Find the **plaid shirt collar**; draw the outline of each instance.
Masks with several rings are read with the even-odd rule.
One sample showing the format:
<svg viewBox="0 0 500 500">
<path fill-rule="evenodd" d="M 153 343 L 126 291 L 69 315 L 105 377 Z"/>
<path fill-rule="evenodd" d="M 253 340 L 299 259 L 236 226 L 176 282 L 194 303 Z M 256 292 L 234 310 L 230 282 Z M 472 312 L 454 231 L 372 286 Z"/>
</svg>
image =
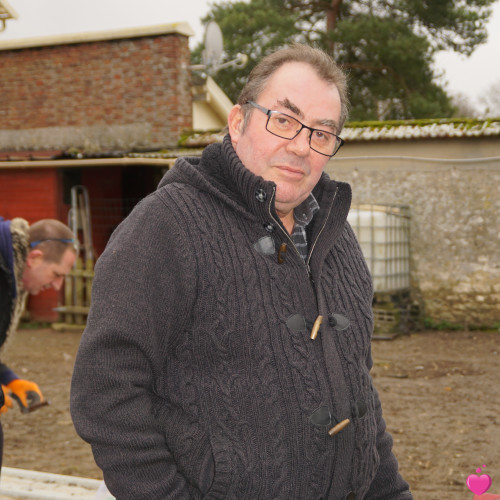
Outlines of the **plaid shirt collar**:
<svg viewBox="0 0 500 500">
<path fill-rule="evenodd" d="M 308 249 L 306 231 L 306 227 L 312 220 L 315 214 L 320 208 L 318 203 L 312 193 L 294 210 L 294 215 L 295 223 L 293 232 L 291 236 L 293 242 L 305 262 L 307 257 Z"/>
</svg>

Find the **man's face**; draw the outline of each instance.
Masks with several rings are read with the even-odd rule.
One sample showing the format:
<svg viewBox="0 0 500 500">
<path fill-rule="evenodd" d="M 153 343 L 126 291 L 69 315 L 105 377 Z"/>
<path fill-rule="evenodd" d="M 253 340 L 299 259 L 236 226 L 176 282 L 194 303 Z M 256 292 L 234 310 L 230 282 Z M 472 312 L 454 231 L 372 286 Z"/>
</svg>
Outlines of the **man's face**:
<svg viewBox="0 0 500 500">
<path fill-rule="evenodd" d="M 243 131 L 243 113 L 240 106 L 236 105 L 229 114 L 229 130 L 233 145 L 238 156 L 247 169 L 269 181 L 273 181 L 277 186 L 275 205 L 279 216 L 285 216 L 307 198 L 317 183 L 329 158 L 312 150 L 309 145 L 310 130 L 304 129 L 292 140 L 283 139 L 272 134 L 266 130 L 267 115 L 254 108 L 246 127 Z M 337 133 L 341 110 L 340 96 L 335 86 L 321 79 L 310 65 L 304 63 L 290 62 L 280 67 L 270 79 L 265 89 L 257 99 L 257 103 L 263 107 L 285 113 L 297 119 L 307 126 Z M 324 124 L 334 122 L 338 127 L 333 129 Z"/>
<path fill-rule="evenodd" d="M 65 277 L 70 271 L 76 259 L 76 255 L 74 251 L 67 249 L 59 263 L 49 262 L 45 261 L 43 257 L 43 252 L 35 248 L 29 252 L 27 261 L 23 276 L 23 289 L 33 295 L 37 294 L 43 290 L 53 288 L 58 291 L 62 286 Z"/>
</svg>

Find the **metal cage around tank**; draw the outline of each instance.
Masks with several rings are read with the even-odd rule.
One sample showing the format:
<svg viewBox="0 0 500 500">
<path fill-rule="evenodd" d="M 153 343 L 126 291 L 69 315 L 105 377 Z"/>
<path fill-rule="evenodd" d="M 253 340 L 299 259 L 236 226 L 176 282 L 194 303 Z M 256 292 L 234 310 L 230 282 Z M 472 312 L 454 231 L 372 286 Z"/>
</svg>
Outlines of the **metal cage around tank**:
<svg viewBox="0 0 500 500">
<path fill-rule="evenodd" d="M 410 293 L 411 264 L 410 239 L 410 207 L 405 205 L 360 204 L 352 206 L 348 216 L 348 220 L 352 227 L 358 239 L 362 251 L 373 279 L 374 289 L 373 313 L 374 319 L 375 337 L 408 332 L 410 321 L 411 302 Z"/>
</svg>

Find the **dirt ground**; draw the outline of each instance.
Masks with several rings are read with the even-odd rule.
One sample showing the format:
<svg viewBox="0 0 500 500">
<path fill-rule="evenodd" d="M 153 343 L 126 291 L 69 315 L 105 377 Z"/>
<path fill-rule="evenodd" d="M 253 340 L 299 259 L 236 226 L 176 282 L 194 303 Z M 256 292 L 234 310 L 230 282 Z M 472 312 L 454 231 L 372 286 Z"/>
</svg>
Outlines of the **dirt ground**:
<svg viewBox="0 0 500 500">
<path fill-rule="evenodd" d="M 490 493 L 500 493 L 500 333 L 474 332 L 435 332 L 417 333 L 388 341 L 376 340 L 373 345 L 374 365 L 373 373 L 375 385 L 380 394 L 389 431 L 393 434 L 395 451 L 403 475 L 410 484 L 416 500 L 473 499 L 466 485 L 467 477 L 484 464 L 482 474 L 489 474 L 493 480 Z M 70 379 L 80 336 L 76 333 L 63 333 L 46 329 L 19 331 L 1 358 L 18 374 L 39 384 L 50 404 L 30 414 L 21 414 L 17 407 L 1 417 L 5 437 L 4 466 L 100 479 L 102 475 L 93 460 L 89 446 L 79 438 L 73 428 L 69 412 L 69 397 Z"/>
</svg>

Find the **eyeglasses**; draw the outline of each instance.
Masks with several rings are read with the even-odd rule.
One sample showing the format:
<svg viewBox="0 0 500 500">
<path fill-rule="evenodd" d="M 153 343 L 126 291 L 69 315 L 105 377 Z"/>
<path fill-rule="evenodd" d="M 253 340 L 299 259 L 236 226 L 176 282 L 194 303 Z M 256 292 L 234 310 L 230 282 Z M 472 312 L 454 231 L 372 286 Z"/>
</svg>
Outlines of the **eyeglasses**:
<svg viewBox="0 0 500 500">
<path fill-rule="evenodd" d="M 75 244 L 75 240 L 73 239 L 53 238 L 46 238 L 48 239 L 37 240 L 30 243 L 30 247 L 33 248 L 42 243 L 46 241 L 58 241 L 64 243 L 71 243 Z"/>
<path fill-rule="evenodd" d="M 266 130 L 274 135 L 284 139 L 291 140 L 298 136 L 304 128 L 310 130 L 309 141 L 310 148 L 320 154 L 330 157 L 334 156 L 339 149 L 344 144 L 344 140 L 335 134 L 319 129 L 312 128 L 305 125 L 296 119 L 284 113 L 277 111 L 268 109 L 252 101 L 247 101 L 246 103 L 256 108 L 268 116 L 266 126 Z"/>
</svg>

